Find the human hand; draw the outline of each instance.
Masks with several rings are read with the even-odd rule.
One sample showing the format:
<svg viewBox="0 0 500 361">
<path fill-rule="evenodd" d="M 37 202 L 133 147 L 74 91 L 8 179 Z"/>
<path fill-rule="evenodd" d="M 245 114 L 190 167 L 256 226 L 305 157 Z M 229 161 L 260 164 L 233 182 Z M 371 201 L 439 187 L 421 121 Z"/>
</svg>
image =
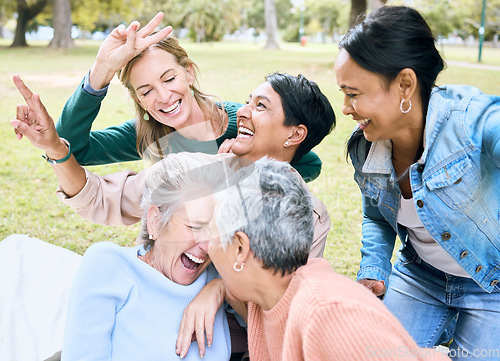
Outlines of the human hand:
<svg viewBox="0 0 500 361">
<path fill-rule="evenodd" d="M 191 343 L 196 339 L 198 344 L 199 351 L 201 359 L 205 354 L 205 332 L 208 346 L 209 348 L 213 341 L 213 327 L 217 311 L 224 301 L 225 293 L 225 288 L 221 279 L 215 279 L 206 284 L 202 289 L 186 308 L 183 313 L 183 317 L 180 325 L 178 338 L 176 344 L 176 354 L 183 358 L 185 357 L 189 349 Z"/>
<path fill-rule="evenodd" d="M 95 62 L 91 70 L 90 77 L 90 85 L 95 89 L 101 89 L 109 83 L 116 72 L 127 64 L 127 62 L 151 45 L 156 43 L 167 36 L 172 32 L 172 27 L 168 26 L 152 35 L 152 33 L 160 23 L 165 15 L 161 11 L 144 27 L 138 31 L 140 24 L 138 21 L 133 21 L 127 28 L 123 25 L 120 25 L 109 34 L 100 46 Z"/>
<path fill-rule="evenodd" d="M 45 107 L 42 103 L 38 94 L 34 93 L 24 84 L 19 75 L 15 74 L 13 78 L 14 83 L 25 100 L 26 104 L 18 105 L 16 113 L 16 119 L 12 120 L 11 124 L 15 129 L 16 136 L 20 140 L 24 136 L 36 147 L 45 150 L 47 155 L 53 159 L 59 159 L 64 157 L 68 151 L 66 145 L 61 141 L 54 124 L 53 120 L 48 113 Z"/>
<path fill-rule="evenodd" d="M 385 283 L 386 282 L 377 280 L 369 279 L 361 279 L 363 280 L 358 280 L 358 282 L 373 292 L 376 296 L 380 296 L 384 295 L 386 291 Z"/>
<path fill-rule="evenodd" d="M 226 139 L 220 146 L 218 150 L 218 154 L 225 153 L 232 153 L 232 147 L 236 140 L 236 139 L 232 138 L 234 139 Z"/>
</svg>

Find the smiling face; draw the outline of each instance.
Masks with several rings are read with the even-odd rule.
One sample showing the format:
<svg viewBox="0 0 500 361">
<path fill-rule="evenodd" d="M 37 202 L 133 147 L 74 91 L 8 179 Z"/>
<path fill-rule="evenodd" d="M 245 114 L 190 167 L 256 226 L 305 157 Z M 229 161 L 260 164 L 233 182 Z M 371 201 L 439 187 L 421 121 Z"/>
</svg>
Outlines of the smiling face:
<svg viewBox="0 0 500 361">
<path fill-rule="evenodd" d="M 238 125 L 238 135 L 232 147 L 232 152 L 237 155 L 253 160 L 257 160 L 266 155 L 273 158 L 286 161 L 287 160 L 286 149 L 283 145 L 292 132 L 294 127 L 288 127 L 284 125 L 285 117 L 280 96 L 276 93 L 268 82 L 264 82 L 256 88 L 249 98 L 247 104 L 242 107 L 237 111 Z"/>
<path fill-rule="evenodd" d="M 151 253 L 148 263 L 172 281 L 182 285 L 188 285 L 194 282 L 207 267 L 210 262 L 207 250 L 210 232 L 209 227 L 213 212 L 214 204 L 213 196 L 207 196 L 202 198 L 196 199 L 185 203 L 185 206 L 174 214 L 163 231 L 157 228 L 155 225 L 154 219 L 147 227 L 155 227 L 149 232 L 157 237 L 152 249 L 148 252 Z M 152 217 L 155 218 L 154 213 L 158 214 L 158 209 L 154 207 Z"/>
<path fill-rule="evenodd" d="M 186 69 L 180 66 L 173 55 L 157 47 L 150 47 L 134 65 L 130 72 L 130 83 L 135 91 L 138 102 L 159 122 L 169 126 L 175 129 L 180 129 L 192 123 L 192 115 L 197 104 L 190 91 L 190 85 L 194 80 L 193 72 L 191 68 Z"/>
<path fill-rule="evenodd" d="M 356 63 L 345 49 L 341 49 L 335 62 L 335 68 L 336 80 L 344 95 L 344 99 L 342 110 L 345 115 L 351 115 L 363 131 L 365 138 L 370 141 L 393 139 L 404 124 L 399 106 L 401 99 L 401 92 L 397 82 L 395 81 L 389 84 L 380 75 L 366 70 Z"/>
</svg>

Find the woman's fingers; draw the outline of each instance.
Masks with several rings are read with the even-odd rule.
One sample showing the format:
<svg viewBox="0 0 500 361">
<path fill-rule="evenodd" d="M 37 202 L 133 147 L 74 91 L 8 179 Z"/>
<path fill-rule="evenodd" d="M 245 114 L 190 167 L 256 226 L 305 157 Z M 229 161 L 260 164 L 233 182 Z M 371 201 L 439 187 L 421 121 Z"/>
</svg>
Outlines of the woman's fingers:
<svg viewBox="0 0 500 361">
<path fill-rule="evenodd" d="M 18 74 L 14 74 L 13 77 L 13 81 L 18 90 L 25 100 L 28 106 L 31 107 L 32 98 L 33 94 L 29 88 L 27 87 Z"/>
<path fill-rule="evenodd" d="M 186 356 L 191 343 L 193 341 L 193 337 L 195 332 L 194 328 L 195 322 L 195 318 L 194 314 L 186 309 L 183 314 L 183 316 L 179 330 L 178 337 L 176 343 L 176 352 L 182 359 Z"/>
<path fill-rule="evenodd" d="M 385 282 L 383 281 L 368 279 L 363 279 L 358 281 L 361 284 L 370 290 L 377 296 L 382 296 L 386 291 Z"/>
<path fill-rule="evenodd" d="M 137 34 L 143 38 L 151 34 L 161 22 L 162 21 L 164 16 L 163 12 L 158 12 L 152 20 L 150 20 L 148 24 L 141 29 Z"/>
<path fill-rule="evenodd" d="M 149 46 L 158 42 L 169 35 L 173 29 L 170 25 L 160 30 L 156 33 L 152 34 L 161 22 L 164 16 L 163 12 L 159 12 L 147 25 L 137 32 L 137 38 L 141 39 L 142 43 L 140 47 L 141 51 Z"/>
<path fill-rule="evenodd" d="M 196 334 L 196 338 L 198 346 L 200 358 L 202 358 L 205 354 L 205 322 L 204 317 L 198 317 L 196 321 L 196 325 L 195 330 Z"/>
<path fill-rule="evenodd" d="M 232 139 L 226 139 L 220 146 L 218 152 L 219 154 L 224 153 L 230 153 L 233 145 L 236 140 L 234 138 Z"/>
</svg>

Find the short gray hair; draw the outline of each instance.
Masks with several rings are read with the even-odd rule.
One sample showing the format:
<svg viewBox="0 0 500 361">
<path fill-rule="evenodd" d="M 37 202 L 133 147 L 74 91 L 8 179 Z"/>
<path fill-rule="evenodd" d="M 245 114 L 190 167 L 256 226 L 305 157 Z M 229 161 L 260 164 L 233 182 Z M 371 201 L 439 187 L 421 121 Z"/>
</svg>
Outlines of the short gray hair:
<svg viewBox="0 0 500 361">
<path fill-rule="evenodd" d="M 227 166 L 216 156 L 197 153 L 178 153 L 169 155 L 146 170 L 145 183 L 141 201 L 141 208 L 143 212 L 140 237 L 145 244 L 146 249 L 152 248 L 155 240 L 150 240 L 147 225 L 147 214 L 150 207 L 157 206 L 160 212 L 159 228 L 165 230 L 174 213 L 180 210 L 187 201 L 203 197 L 217 192 L 219 188 L 225 188 L 228 180 L 234 172 L 231 168 Z"/>
<path fill-rule="evenodd" d="M 238 183 L 226 191 L 219 193 L 215 215 L 215 220 L 219 231 L 221 245 L 224 250 L 233 242 L 234 235 L 238 231 L 244 232 L 250 240 L 250 247 L 257 259 L 262 260 L 265 269 L 273 269 L 283 275 L 292 272 L 306 263 L 313 241 L 313 206 L 310 194 L 296 172 L 291 167 L 288 163 L 270 159 L 264 157 L 250 166 L 240 169 L 236 175 Z"/>
</svg>

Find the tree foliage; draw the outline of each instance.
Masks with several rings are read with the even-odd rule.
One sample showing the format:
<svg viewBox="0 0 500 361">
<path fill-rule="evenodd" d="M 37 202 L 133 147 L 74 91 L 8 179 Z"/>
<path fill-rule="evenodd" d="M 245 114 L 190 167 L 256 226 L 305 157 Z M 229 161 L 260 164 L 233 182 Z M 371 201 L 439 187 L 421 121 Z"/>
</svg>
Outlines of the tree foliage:
<svg viewBox="0 0 500 361">
<path fill-rule="evenodd" d="M 235 31 L 240 23 L 240 8 L 237 0 L 212 0 L 208 2 L 204 0 L 187 0 L 189 1 L 179 2 L 171 8 L 173 12 L 172 19 L 172 25 L 184 27 L 190 29 L 190 36 L 197 42 L 221 40 L 225 33 Z"/>
</svg>

